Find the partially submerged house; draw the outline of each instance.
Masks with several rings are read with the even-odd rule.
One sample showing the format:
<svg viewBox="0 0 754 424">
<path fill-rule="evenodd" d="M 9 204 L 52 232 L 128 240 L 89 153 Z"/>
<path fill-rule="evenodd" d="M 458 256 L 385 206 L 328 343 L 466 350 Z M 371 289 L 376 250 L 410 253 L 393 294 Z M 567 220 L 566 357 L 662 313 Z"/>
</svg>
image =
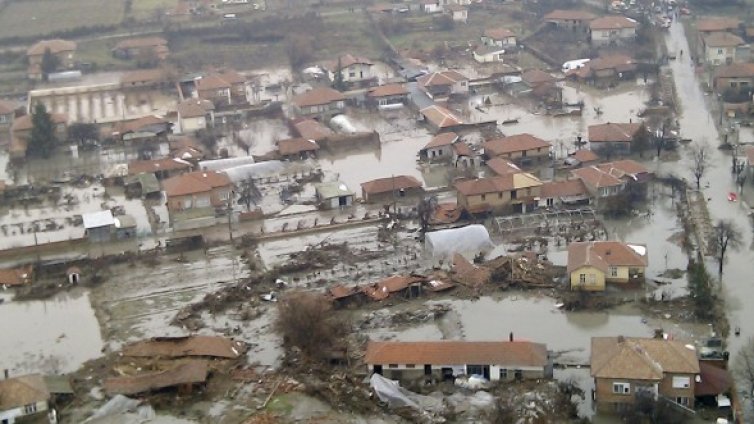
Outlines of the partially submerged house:
<svg viewBox="0 0 754 424">
<path fill-rule="evenodd" d="M 693 409 L 695 400 L 695 387 L 700 372 L 699 361 L 694 347 L 675 340 L 667 340 L 660 338 L 635 338 L 619 336 L 617 337 L 593 337 L 591 344 L 590 370 L 595 383 L 594 397 L 597 410 L 605 412 L 620 412 L 633 408 L 638 399 L 645 395 L 651 399 L 671 402 L 688 409 Z"/>
<path fill-rule="evenodd" d="M 527 133 L 525 133 L 489 140 L 483 143 L 484 153 L 487 157 L 492 158 L 500 157 L 511 161 L 520 165 L 527 166 L 545 161 L 549 159 L 551 144 L 539 138 Z"/>
<path fill-rule="evenodd" d="M 588 127 L 588 139 L 591 150 L 608 156 L 613 155 L 628 155 L 632 150 L 632 145 L 643 142 L 638 137 L 650 137 L 644 124 L 640 122 L 634 123 L 610 123 L 592 125 Z M 648 146 L 649 142 L 644 139 L 644 144 Z"/>
<path fill-rule="evenodd" d="M 31 283 L 33 278 L 33 267 L 29 265 L 20 267 L 5 269 L 0 269 L 0 287 L 12 287 L 19 286 Z"/>
<path fill-rule="evenodd" d="M 530 173 L 521 172 L 499 176 L 461 181 L 455 184 L 458 205 L 470 213 L 488 212 L 498 210 L 510 210 L 514 212 L 525 213 L 536 208 L 542 184 L 540 180 Z"/>
<path fill-rule="evenodd" d="M 508 381 L 552 378 L 551 369 L 546 346 L 542 344 L 522 341 L 492 341 L 486 342 L 456 341 L 415 342 L 369 341 L 364 358 L 369 373 L 380 374 L 392 379 L 406 380 L 452 380 L 458 376 L 479 375 L 490 381 Z"/>
<path fill-rule="evenodd" d="M 213 171 L 195 171 L 170 178 L 163 181 L 163 188 L 167 197 L 167 207 L 170 212 L 178 212 L 192 210 L 205 210 L 207 214 L 214 215 L 214 208 L 227 207 L 232 195 L 232 182 L 225 173 Z"/>
<path fill-rule="evenodd" d="M 201 99 L 211 101 L 215 107 L 219 108 L 232 105 L 249 104 L 247 89 L 247 78 L 236 71 L 231 69 L 225 69 L 217 72 L 210 73 L 195 80 L 196 96 Z"/>
<path fill-rule="evenodd" d="M 636 38 L 638 24 L 636 20 L 623 16 L 619 16 L 611 15 L 597 18 L 589 22 L 590 38 L 592 43 L 600 45 L 612 45 L 621 44 L 634 41 Z"/>
<path fill-rule="evenodd" d="M 562 181 L 552 181 L 544 182 L 540 191 L 539 207 L 551 207 L 571 206 L 589 204 L 591 200 L 591 196 L 584 183 L 578 179 L 573 179 Z"/>
<path fill-rule="evenodd" d="M 328 182 L 315 184 L 315 194 L 320 205 L 326 209 L 334 209 L 352 206 L 355 197 L 355 193 L 349 189 L 347 185 L 340 181 L 334 181 L 332 182 Z"/>
<path fill-rule="evenodd" d="M 420 112 L 430 129 L 435 132 L 439 132 L 445 130 L 452 130 L 464 125 L 464 121 L 453 112 L 444 107 L 437 105 L 433 105 L 420 110 Z"/>
<path fill-rule="evenodd" d="M 365 202 L 373 203 L 376 202 L 391 202 L 404 197 L 416 195 L 423 193 L 422 183 L 414 177 L 405 175 L 392 176 L 394 177 L 381 178 L 365 182 L 361 184 L 362 196 Z"/>
<path fill-rule="evenodd" d="M 630 56 L 622 54 L 611 54 L 592 59 L 583 66 L 568 72 L 566 76 L 573 77 L 591 83 L 606 83 L 622 79 L 626 79 L 634 77 L 638 67 L 636 61 Z"/>
<path fill-rule="evenodd" d="M 398 296 L 406 298 L 412 298 L 417 297 L 421 294 L 422 284 L 425 278 L 411 275 L 407 276 L 395 275 L 381 280 L 374 284 L 366 286 L 362 289 L 366 296 L 375 301 L 380 301 L 391 297 Z"/>
<path fill-rule="evenodd" d="M 606 283 L 616 283 L 623 284 L 631 282 L 643 282 L 646 268 L 648 264 L 648 253 L 645 245 L 636 244 L 613 241 L 593 241 L 591 242 L 574 242 L 568 245 L 568 261 L 567 270 L 570 280 L 570 286 L 572 290 L 590 291 L 604 291 Z"/>
<path fill-rule="evenodd" d="M 453 154 L 453 144 L 459 141 L 459 136 L 454 132 L 444 132 L 435 136 L 419 151 L 419 157 L 431 161 L 451 161 Z"/>
<path fill-rule="evenodd" d="M 345 106 L 345 97 L 338 91 L 328 87 L 318 87 L 294 97 L 291 102 L 295 114 L 299 116 L 312 116 L 331 117 L 336 114 L 344 112 Z"/>
<path fill-rule="evenodd" d="M 291 160 L 302 160 L 315 157 L 320 147 L 316 141 L 298 137 L 300 138 L 285 139 L 277 141 L 278 152 L 281 158 Z"/>
<path fill-rule="evenodd" d="M 463 95 L 468 94 L 469 88 L 468 84 L 469 79 L 459 72 L 450 70 L 431 73 L 417 78 L 418 87 L 423 91 L 431 98 L 435 100 L 445 99 L 452 95 Z"/>
<path fill-rule="evenodd" d="M 85 236 L 89 241 L 96 242 L 103 242 L 110 241 L 114 232 L 115 224 L 115 220 L 111 211 L 109 210 L 95 212 L 82 214 L 83 224 L 85 231 Z"/>
<path fill-rule="evenodd" d="M 0 423 L 7 424 L 13 424 L 17 422 L 43 422 L 48 419 L 44 416 L 48 413 L 51 395 L 43 376 L 38 374 L 31 374 L 12 378 L 8 378 L 6 369 L 6 374 L 5 379 L 0 380 Z"/>
</svg>

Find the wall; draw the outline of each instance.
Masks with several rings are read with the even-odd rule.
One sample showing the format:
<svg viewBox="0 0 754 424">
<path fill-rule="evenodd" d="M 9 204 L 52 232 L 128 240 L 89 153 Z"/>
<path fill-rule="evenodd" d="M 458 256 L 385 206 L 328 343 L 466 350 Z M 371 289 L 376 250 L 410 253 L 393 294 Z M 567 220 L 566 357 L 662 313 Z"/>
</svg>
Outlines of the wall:
<svg viewBox="0 0 754 424">
<path fill-rule="evenodd" d="M 617 274 L 614 278 L 610 273 L 610 269 L 605 277 L 605 281 L 612 283 L 627 283 L 629 280 L 629 268 L 626 266 L 617 266 Z"/>
<path fill-rule="evenodd" d="M 705 56 L 709 64 L 715 65 L 719 65 L 727 63 L 732 63 L 735 58 L 735 48 L 723 48 L 713 47 L 707 46 L 705 50 Z"/>
<path fill-rule="evenodd" d="M 635 399 L 635 392 L 637 385 L 651 385 L 657 383 L 657 381 L 647 380 L 608 379 L 598 378 L 595 382 L 596 399 L 597 409 L 601 411 L 607 411 L 611 412 L 615 410 L 613 404 L 617 403 L 628 404 L 633 404 Z M 619 394 L 613 393 L 613 383 L 630 383 L 630 393 L 626 394 Z"/>
<path fill-rule="evenodd" d="M 540 186 L 533 187 L 517 190 L 517 199 L 511 199 L 511 191 L 507 191 L 498 193 L 488 193 L 484 195 L 479 195 L 465 196 L 459 192 L 457 195 L 457 200 L 460 205 L 473 207 L 485 204 L 490 206 L 493 208 L 501 208 L 509 205 L 522 203 L 522 199 L 540 196 Z"/>
<path fill-rule="evenodd" d="M 676 397 L 685 397 L 689 399 L 688 408 L 694 408 L 694 400 L 695 374 L 672 374 L 666 373 L 659 386 L 659 392 L 660 394 L 669 398 L 675 402 Z M 686 389 L 680 388 L 673 388 L 672 381 L 674 376 L 689 377 L 690 386 Z"/>
<path fill-rule="evenodd" d="M 605 274 L 600 270 L 594 267 L 588 266 L 583 266 L 571 272 L 570 277 L 571 290 L 596 291 L 605 291 Z M 583 285 L 580 282 L 580 274 L 586 274 L 587 278 L 587 283 Z M 589 284 L 590 276 L 594 276 L 594 284 Z"/>
<path fill-rule="evenodd" d="M 427 149 L 427 157 L 430 161 L 437 160 L 450 160 L 452 156 L 452 147 L 448 145 L 449 146 L 443 146 L 431 148 Z"/>
<path fill-rule="evenodd" d="M 206 117 L 196 117 L 194 118 L 183 118 L 179 119 L 180 124 L 179 133 L 187 133 L 196 131 L 207 127 L 207 122 Z"/>
<path fill-rule="evenodd" d="M 522 371 L 522 379 L 527 380 L 540 379 L 545 378 L 545 372 L 544 367 L 525 367 L 505 365 L 489 365 L 490 369 L 490 381 L 504 381 L 506 382 L 515 381 L 515 375 L 517 370 Z M 414 368 L 410 368 L 405 364 L 396 364 L 397 368 L 390 368 L 388 364 L 384 364 L 382 368 L 382 375 L 387 378 L 406 381 L 413 380 L 418 380 L 425 377 L 424 368 L 424 364 L 414 364 Z M 438 379 L 442 378 L 442 368 L 453 368 L 455 375 L 467 374 L 466 365 L 443 365 L 433 364 L 431 367 L 433 377 Z M 501 368 L 507 370 L 506 378 L 501 380 L 500 373 Z M 374 372 L 374 366 L 368 365 L 367 369 L 370 374 Z"/>
</svg>

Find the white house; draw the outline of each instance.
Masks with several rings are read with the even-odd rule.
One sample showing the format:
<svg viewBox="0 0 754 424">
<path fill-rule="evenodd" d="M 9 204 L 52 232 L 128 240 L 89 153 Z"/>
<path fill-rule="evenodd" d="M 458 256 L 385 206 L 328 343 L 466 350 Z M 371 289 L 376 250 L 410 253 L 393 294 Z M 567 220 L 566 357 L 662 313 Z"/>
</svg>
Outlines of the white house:
<svg viewBox="0 0 754 424">
<path fill-rule="evenodd" d="M 369 341 L 364 358 L 369 373 L 377 373 L 389 378 L 404 380 L 425 378 L 440 379 L 450 379 L 462 375 L 479 375 L 490 381 L 506 381 L 550 378 L 552 374 L 547 349 L 544 344 L 521 341 L 491 341 L 487 342 L 453 341 L 415 342 Z"/>
<path fill-rule="evenodd" d="M 453 21 L 458 22 L 466 23 L 468 18 L 468 10 L 466 7 L 456 4 L 452 4 L 445 7 L 445 11 L 451 15 Z"/>
<path fill-rule="evenodd" d="M 7 424 L 14 424 L 17 419 L 28 416 L 46 413 L 49 409 L 50 393 L 42 376 L 38 374 L 32 374 L 13 378 L 7 378 L 0 381 L 0 423 Z"/>
<path fill-rule="evenodd" d="M 214 125 L 214 105 L 211 101 L 195 98 L 190 98 L 178 103 L 177 110 L 178 119 L 176 133 L 191 133 Z"/>
<path fill-rule="evenodd" d="M 492 46 L 501 47 L 512 47 L 517 45 L 517 38 L 514 32 L 510 30 L 502 28 L 492 28 L 485 30 L 481 38 L 481 41 L 484 46 L 494 47 Z"/>
<path fill-rule="evenodd" d="M 733 34 L 726 32 L 714 32 L 701 38 L 704 46 L 705 59 L 708 64 L 716 66 L 719 65 L 727 65 L 748 60 L 749 54 L 749 46 L 745 44 L 744 40 Z"/>
<path fill-rule="evenodd" d="M 423 91 L 431 98 L 435 100 L 446 98 L 453 94 L 468 94 L 469 89 L 468 85 L 469 79 L 459 72 L 452 70 L 446 70 L 432 73 L 421 77 L 417 79 L 418 86 Z"/>
<path fill-rule="evenodd" d="M 432 14 L 435 13 L 443 13 L 443 0 L 421 0 L 420 2 L 421 6 L 421 10 L 426 13 Z"/>
<path fill-rule="evenodd" d="M 365 58 L 354 56 L 350 54 L 345 54 L 327 67 L 329 77 L 331 81 L 335 81 L 337 71 L 341 73 L 342 79 L 345 83 L 359 83 L 374 80 L 376 77 L 373 72 L 374 63 Z M 340 63 L 340 69 L 337 68 Z"/>
<path fill-rule="evenodd" d="M 429 143 L 420 150 L 420 157 L 430 161 L 434 161 L 451 160 L 453 153 L 453 144 L 459 140 L 459 136 L 453 132 L 446 132 L 437 135 L 431 139 Z"/>
<path fill-rule="evenodd" d="M 473 53 L 474 60 L 480 63 L 503 62 L 506 50 L 507 49 L 497 46 L 479 46 Z"/>
<path fill-rule="evenodd" d="M 634 40 L 636 37 L 636 30 L 639 24 L 635 20 L 622 16 L 605 16 L 592 20 L 589 24 L 591 39 L 594 44 L 618 44 Z"/>
</svg>

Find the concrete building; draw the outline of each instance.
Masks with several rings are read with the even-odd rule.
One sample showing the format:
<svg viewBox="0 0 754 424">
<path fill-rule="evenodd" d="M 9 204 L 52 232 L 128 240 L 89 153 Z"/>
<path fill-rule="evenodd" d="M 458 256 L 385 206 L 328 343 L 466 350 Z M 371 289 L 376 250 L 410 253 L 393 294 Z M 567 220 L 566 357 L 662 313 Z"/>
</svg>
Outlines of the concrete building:
<svg viewBox="0 0 754 424">
<path fill-rule="evenodd" d="M 336 60 L 325 65 L 330 81 L 336 81 L 336 74 L 339 72 L 344 83 L 350 86 L 360 87 L 376 85 L 377 81 L 377 77 L 373 73 L 374 63 L 366 58 L 355 56 L 350 54 L 346 54 L 341 56 Z"/>
<path fill-rule="evenodd" d="M 734 63 L 747 61 L 750 56 L 749 47 L 742 38 L 730 33 L 724 32 L 715 32 L 702 37 L 702 44 L 706 63 L 713 66 L 724 65 L 728 65 Z"/>
<path fill-rule="evenodd" d="M 437 135 L 431 139 L 429 143 L 422 148 L 419 153 L 420 158 L 431 161 L 451 161 L 453 154 L 453 144 L 459 141 L 459 136 L 453 132 L 446 132 Z"/>
<path fill-rule="evenodd" d="M 592 43 L 600 45 L 617 44 L 621 44 L 634 41 L 636 39 L 638 23 L 634 20 L 623 16 L 605 16 L 593 20 L 589 22 L 590 38 Z"/>
<path fill-rule="evenodd" d="M 82 214 L 83 221 L 83 225 L 85 229 L 85 235 L 88 240 L 92 242 L 106 242 L 111 240 L 115 224 L 115 220 L 110 210 L 105 210 L 96 212 Z"/>
<path fill-rule="evenodd" d="M 344 111 L 345 107 L 345 97 L 338 91 L 328 87 L 318 87 L 292 98 L 291 102 L 294 113 L 298 116 L 312 116 L 331 117 Z"/>
<path fill-rule="evenodd" d="M 451 95 L 461 95 L 468 94 L 469 89 L 468 85 L 469 79 L 462 74 L 456 71 L 449 70 L 445 71 L 436 72 L 417 78 L 418 87 L 428 95 L 431 99 L 438 100 L 449 97 Z"/>
<path fill-rule="evenodd" d="M 232 195 L 232 183 L 226 174 L 214 171 L 196 171 L 167 179 L 163 181 L 163 188 L 166 194 L 168 211 L 172 213 L 193 210 L 209 214 L 214 214 L 214 208 L 226 208 Z"/>
<path fill-rule="evenodd" d="M 180 102 L 177 106 L 177 118 L 176 133 L 181 134 L 191 133 L 214 126 L 214 113 L 215 107 L 212 101 L 194 98 L 190 98 Z"/>
<path fill-rule="evenodd" d="M 361 184 L 362 192 L 362 197 L 364 201 L 373 203 L 381 201 L 389 203 L 407 197 L 423 194 L 422 183 L 414 177 L 405 175 L 392 176 L 394 177 L 381 178 L 365 182 Z"/>
</svg>

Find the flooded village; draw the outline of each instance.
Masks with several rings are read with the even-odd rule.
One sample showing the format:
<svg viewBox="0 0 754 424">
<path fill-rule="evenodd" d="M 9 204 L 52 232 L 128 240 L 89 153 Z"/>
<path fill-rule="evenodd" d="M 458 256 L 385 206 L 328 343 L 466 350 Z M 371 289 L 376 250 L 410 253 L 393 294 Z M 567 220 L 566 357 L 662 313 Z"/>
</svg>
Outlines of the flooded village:
<svg viewBox="0 0 754 424">
<path fill-rule="evenodd" d="M 95 0 L 0 0 L 0 329 L 7 337 L 0 359 L 0 423 L 402 423 L 407 422 L 572 423 L 754 423 L 754 280 L 751 275 L 754 252 L 754 73 L 752 4 L 746 1 L 670 0 L 484 0 L 356 1 L 126 0 L 106 9 Z"/>
</svg>

